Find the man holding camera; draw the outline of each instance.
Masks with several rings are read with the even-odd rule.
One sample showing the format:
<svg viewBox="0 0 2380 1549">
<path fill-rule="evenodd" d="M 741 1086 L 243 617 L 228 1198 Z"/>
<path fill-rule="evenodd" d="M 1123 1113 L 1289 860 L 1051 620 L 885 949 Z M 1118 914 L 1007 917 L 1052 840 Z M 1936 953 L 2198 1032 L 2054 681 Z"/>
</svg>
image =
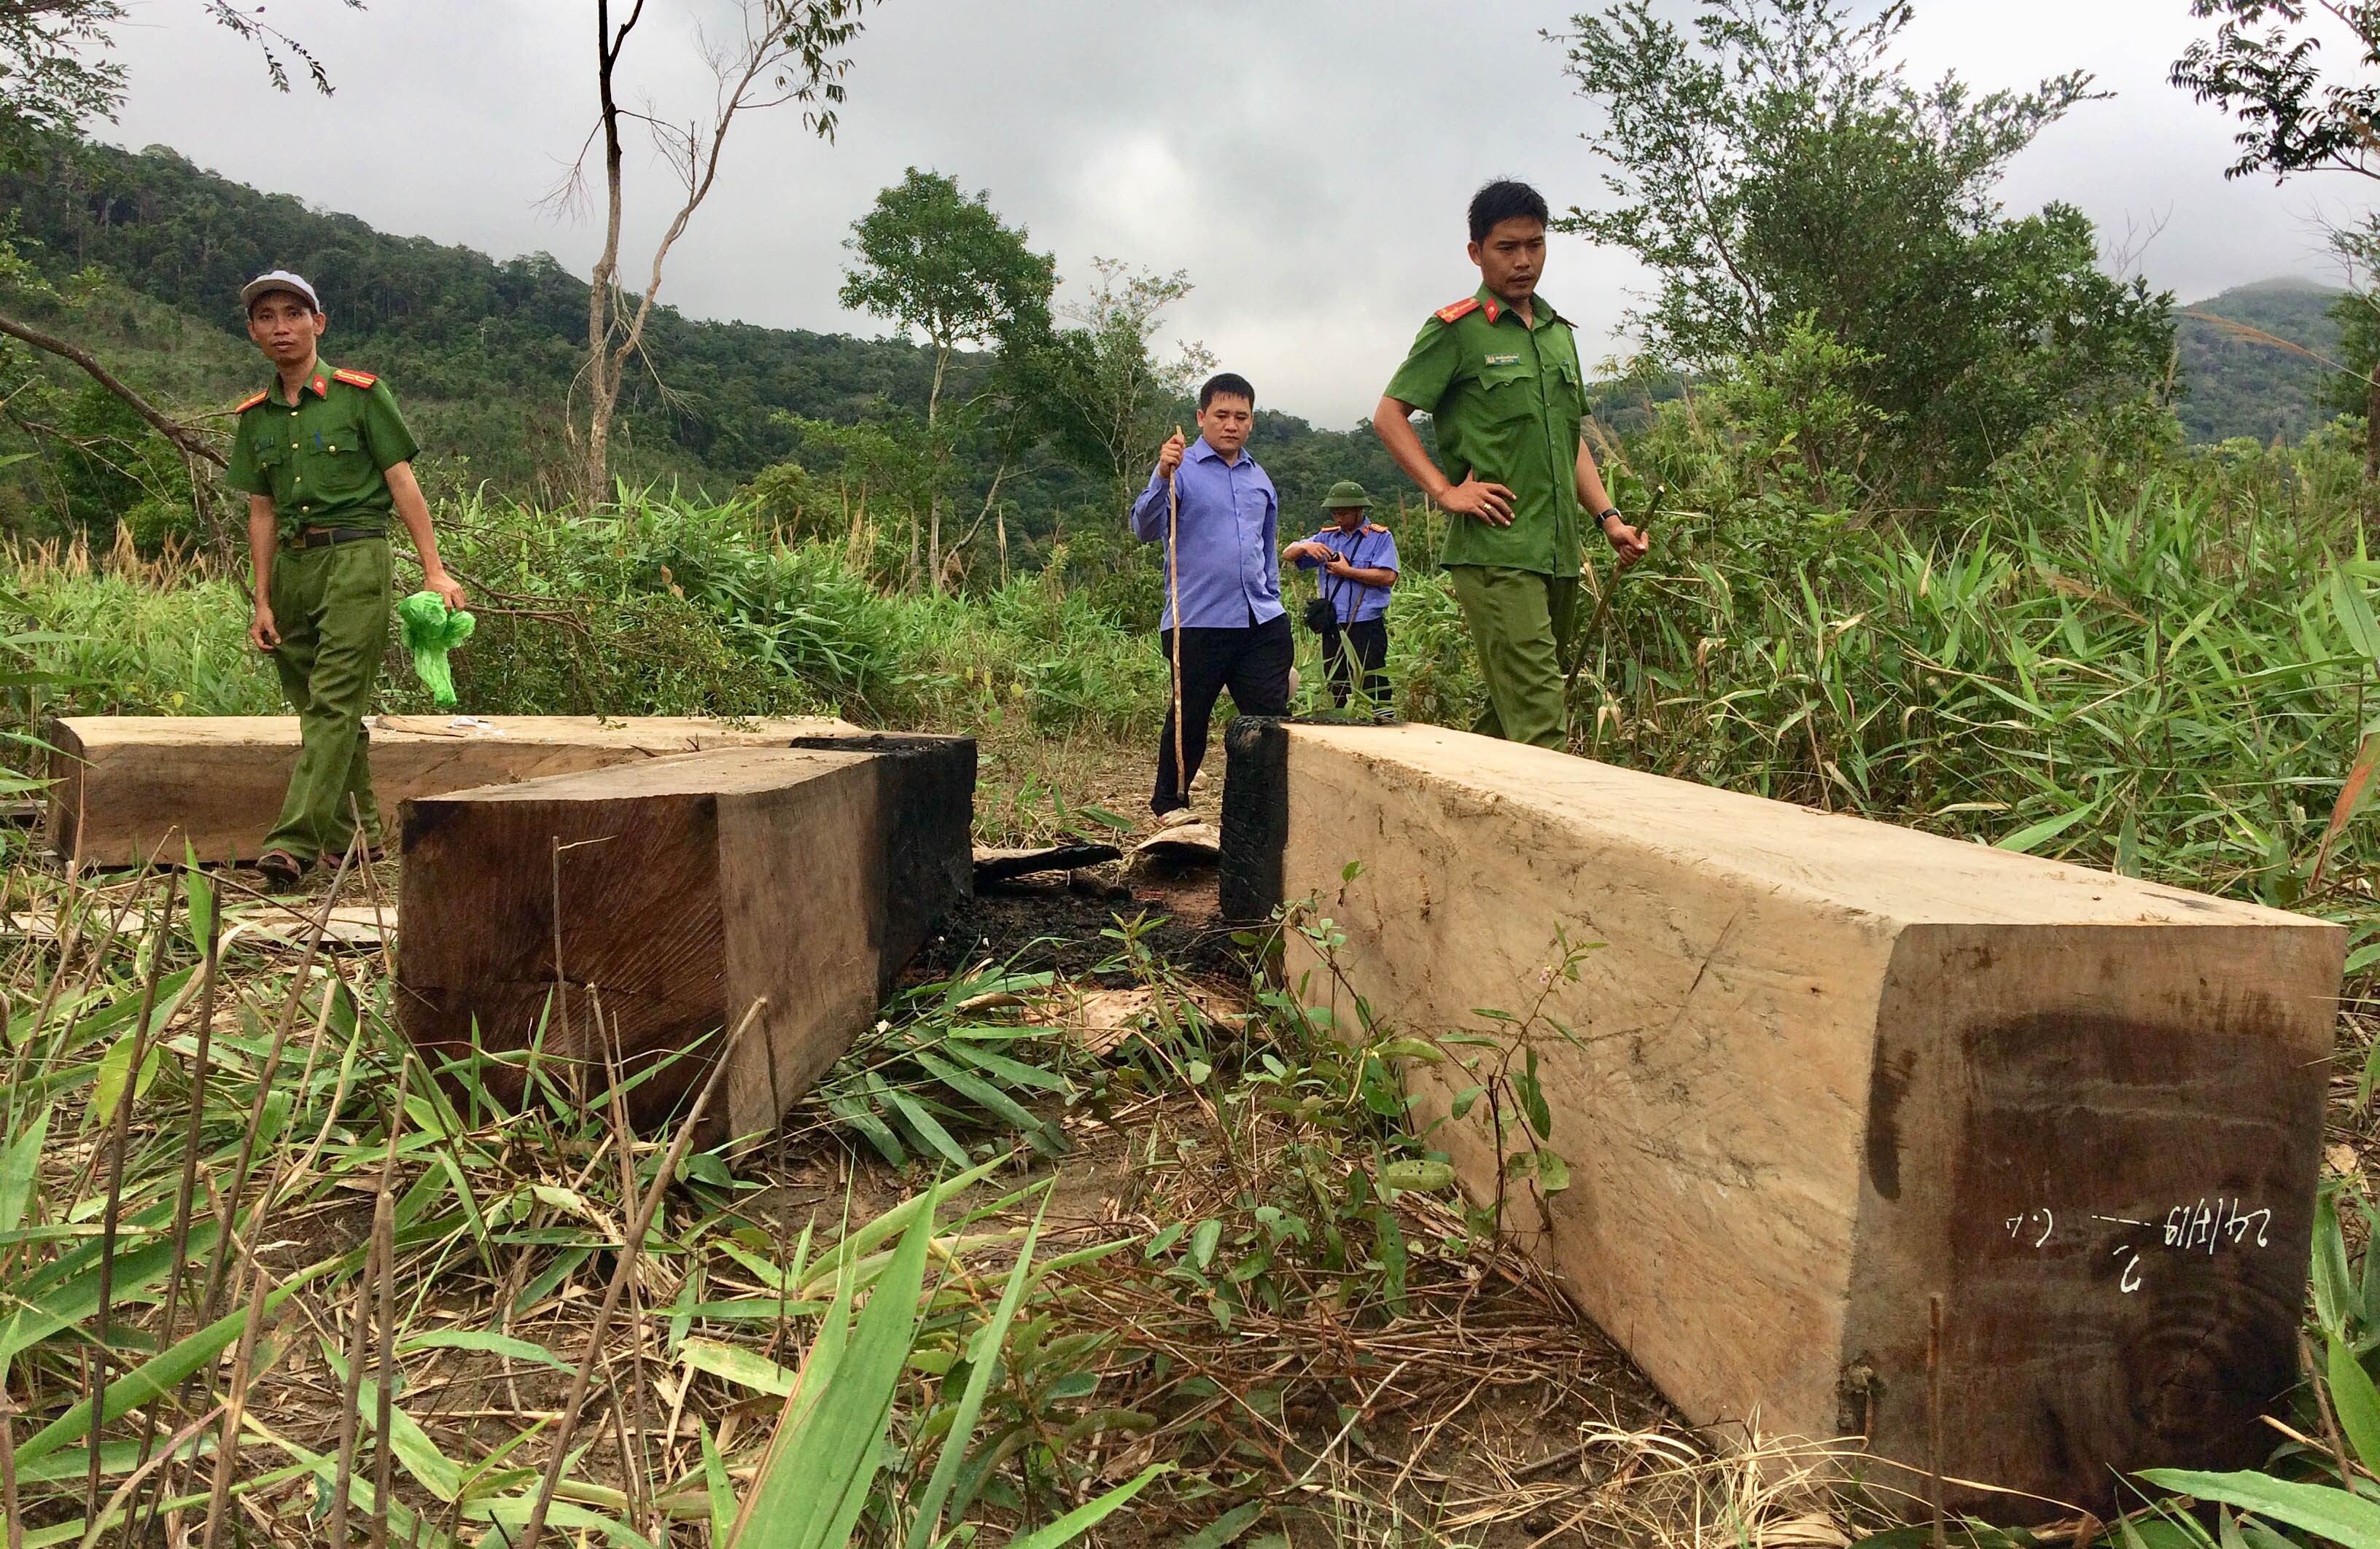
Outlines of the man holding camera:
<svg viewBox="0 0 2380 1549">
<path fill-rule="evenodd" d="M 1364 704 L 1377 715 L 1385 715 L 1389 686 L 1383 669 L 1388 643 L 1385 616 L 1399 568 L 1394 536 L 1385 527 L 1368 521 L 1369 498 L 1358 482 L 1341 479 L 1322 502 L 1332 521 L 1311 538 L 1290 544 L 1282 553 L 1301 569 L 1320 569 L 1319 596 L 1308 607 L 1307 623 L 1321 635 L 1324 660 L 1333 707 L 1344 709 L 1359 678 Z"/>
</svg>

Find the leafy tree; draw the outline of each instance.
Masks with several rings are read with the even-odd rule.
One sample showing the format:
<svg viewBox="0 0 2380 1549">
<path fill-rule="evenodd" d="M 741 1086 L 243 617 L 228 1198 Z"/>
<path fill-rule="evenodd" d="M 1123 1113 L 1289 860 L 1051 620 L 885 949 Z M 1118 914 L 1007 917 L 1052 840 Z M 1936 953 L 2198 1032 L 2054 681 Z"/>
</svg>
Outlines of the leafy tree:
<svg viewBox="0 0 2380 1549">
<path fill-rule="evenodd" d="M 0 158 L 20 165 L 43 137 L 70 133 L 89 119 L 112 117 L 126 85 L 122 66 L 103 56 L 109 25 L 123 19 L 123 7 L 110 0 L 12 0 L 0 6 Z"/>
<path fill-rule="evenodd" d="M 1087 301 L 1064 309 L 1074 325 L 1056 333 L 1044 358 L 1027 364 L 1036 394 L 1050 412 L 1057 439 L 1081 465 L 1108 479 L 1111 506 L 1126 505 L 1163 437 L 1163 417 L 1175 412 L 1216 362 L 1200 345 L 1186 345 L 1171 359 L 1160 359 L 1153 343 L 1160 318 L 1193 288 L 1183 271 L 1161 276 L 1111 259 L 1093 259 L 1097 280 Z"/>
<path fill-rule="evenodd" d="M 129 15 L 120 0 L 0 0 L 0 161 L 21 165 L 30 150 L 45 138 L 71 134 L 92 118 L 113 119 L 127 85 L 122 66 L 105 55 L 113 42 L 112 30 Z M 301 42 L 260 19 L 261 6 L 249 11 L 229 0 L 197 0 L 198 8 L 207 19 L 258 45 L 273 86 L 285 93 L 290 80 L 282 54 L 293 54 L 305 68 L 315 89 L 328 96 L 333 89 L 326 70 Z M 362 9 L 363 0 L 341 0 L 350 8 Z"/>
<path fill-rule="evenodd" d="M 2380 87 L 2355 74 L 2380 65 L 2380 0 L 2191 0 L 2193 17 L 2221 19 L 2213 37 L 2193 41 L 2171 69 L 2171 83 L 2231 114 L 2242 127 L 2234 139 L 2240 153 L 2224 175 L 2230 179 L 2269 172 L 2278 181 L 2301 173 L 2337 172 L 2380 182 L 2380 138 L 2374 138 L 2374 114 L 2380 112 Z M 2327 395 L 2337 407 L 2366 417 L 2365 481 L 2380 478 L 2380 290 L 2367 281 L 2338 300 L 2331 314 L 2340 325 L 2343 374 Z M 2333 244 L 2352 267 L 2368 276 L 2380 268 L 2380 217 L 2367 212 L 2360 225 L 2333 230 Z M 2325 33 L 2347 42 L 2351 56 L 2341 72 L 2325 73 Z"/>
<path fill-rule="evenodd" d="M 1847 0 L 1705 0 L 1687 27 L 1658 16 L 1652 0 L 1628 0 L 1598 14 L 1578 15 L 1563 42 L 1579 94 L 1603 109 L 1586 139 L 1610 163 L 1611 210 L 1572 210 L 1560 225 L 1633 250 L 1660 280 L 1652 306 L 1635 318 L 1660 365 L 1703 374 L 1781 348 L 1803 320 L 1850 351 L 1852 387 L 1887 418 L 1900 495 L 1920 499 L 1973 478 L 2031 428 L 2078 402 L 2141 394 L 2162 377 L 2172 346 L 2168 298 L 2100 272 L 2092 224 L 2075 209 L 2056 203 L 2025 219 L 2008 219 L 1992 192 L 2007 162 L 2091 92 L 2089 76 L 2068 72 L 2024 91 L 1976 94 L 1952 76 L 1922 89 L 1908 82 L 1890 54 L 1912 11 L 1903 0 L 1858 23 Z"/>
<path fill-rule="evenodd" d="M 840 424 L 786 414 L 779 417 L 810 463 L 802 478 L 805 511 L 795 530 L 805 536 L 823 536 L 827 528 L 826 485 L 832 479 L 835 519 L 846 525 L 846 559 L 854 568 L 876 571 L 868 508 L 891 503 L 915 532 L 917 509 L 927 500 L 936 471 L 921 441 L 915 418 L 892 412 L 858 424 Z M 783 504 L 787 477 L 771 468 L 754 483 L 754 491 L 765 501 L 772 492 Z M 905 581 L 909 573 L 895 564 L 894 571 Z"/>
<path fill-rule="evenodd" d="M 945 381 L 953 349 L 1012 338 L 1028 348 L 1050 328 L 1050 301 L 1056 281 L 1054 259 L 1030 251 L 1024 228 L 1009 228 L 990 207 L 988 192 L 965 195 L 953 178 L 910 167 L 902 182 L 881 191 L 871 210 L 854 224 L 846 247 L 856 256 L 838 296 L 843 306 L 894 321 L 924 338 L 934 357 L 925 425 L 931 468 L 928 497 L 927 570 L 933 591 L 941 590 L 943 484 L 950 450 L 941 414 Z"/>
</svg>

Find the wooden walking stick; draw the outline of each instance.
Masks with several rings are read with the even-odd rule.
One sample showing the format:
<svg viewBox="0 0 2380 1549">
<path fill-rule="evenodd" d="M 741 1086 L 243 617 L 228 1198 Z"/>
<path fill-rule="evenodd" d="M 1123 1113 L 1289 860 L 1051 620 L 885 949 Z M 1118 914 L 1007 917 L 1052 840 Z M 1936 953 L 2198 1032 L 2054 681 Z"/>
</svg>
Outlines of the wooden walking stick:
<svg viewBox="0 0 2380 1549">
<path fill-rule="evenodd" d="M 1169 474 L 1169 518 L 1167 550 L 1171 610 L 1173 621 L 1171 644 L 1173 739 L 1178 796 L 1186 805 L 1189 799 L 1184 743 L 1181 648 L 1183 623 L 1180 601 L 1178 544 L 1179 502 L 1177 465 Z M 1175 439 L 1183 436 L 1178 423 L 1172 430 Z"/>
</svg>

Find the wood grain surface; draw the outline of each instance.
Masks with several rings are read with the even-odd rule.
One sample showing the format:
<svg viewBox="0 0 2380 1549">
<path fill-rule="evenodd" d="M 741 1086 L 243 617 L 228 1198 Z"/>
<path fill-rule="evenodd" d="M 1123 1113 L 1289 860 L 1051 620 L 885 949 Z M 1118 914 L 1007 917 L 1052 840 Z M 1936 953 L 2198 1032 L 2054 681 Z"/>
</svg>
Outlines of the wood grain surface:
<svg viewBox="0 0 2380 1549">
<path fill-rule="evenodd" d="M 277 817 L 299 746 L 298 720 L 289 717 L 84 717 L 51 722 L 47 834 L 57 853 L 89 865 L 112 867 L 182 860 L 186 843 L 202 863 L 253 860 Z M 788 745 L 797 738 L 853 733 L 857 729 L 828 717 L 726 722 L 700 718 L 495 717 L 467 730 L 451 717 L 378 718 L 367 726 L 377 797 L 392 826 L 399 805 L 410 798 L 708 748 Z"/>
<path fill-rule="evenodd" d="M 1318 1002 L 1363 996 L 1378 1018 L 1402 1030 L 1490 1035 L 1518 1070 L 1534 1048 L 1570 1186 L 1543 1198 L 1507 1169 L 1520 1144 L 1507 1097 L 1451 1119 L 1451 1098 L 1481 1074 L 1415 1063 L 1406 1074 L 1475 1199 L 1506 1198 L 1506 1228 L 1530 1236 L 1585 1310 L 1696 1423 L 1772 1437 L 1858 1437 L 1903 1470 L 1876 1476 L 1922 1496 L 1938 1388 L 1945 1473 L 2104 1509 L 2122 1467 L 2241 1465 L 2267 1449 L 2253 1417 L 2289 1381 L 2344 933 L 2313 919 L 1439 729 L 1287 726 L 1233 740 L 1225 832 L 1280 844 L 1279 860 L 1226 853 L 1225 868 L 1312 902 L 1346 938 L 1330 969 L 1293 946 L 1285 968 Z M 2056 1517 L 2058 1504 L 1952 1486 L 1953 1506 L 2010 1521 Z M 1553 972 L 1565 941 L 1592 944 L 1573 983 Z M 1931 1304 L 1943 1300 L 1943 1355 L 1928 1372 Z M 1232 811 L 1236 788 L 1278 813 Z"/>
<path fill-rule="evenodd" d="M 734 749 L 691 754 L 418 799 L 406 805 L 398 958 L 400 1018 L 418 1045 L 446 1052 L 525 1050 L 543 1025 L 539 1049 L 581 1094 L 604 1089 L 608 1060 L 632 1081 L 631 1119 L 646 1130 L 662 1124 L 708 1070 L 722 1034 L 761 1004 L 712 1111 L 717 1135 L 766 1131 L 873 1018 L 881 995 L 940 915 L 966 891 L 974 747 L 966 739 L 905 739 L 880 749 Z M 490 1083 L 507 1102 L 519 1097 L 521 1071 L 497 1070 Z"/>
</svg>

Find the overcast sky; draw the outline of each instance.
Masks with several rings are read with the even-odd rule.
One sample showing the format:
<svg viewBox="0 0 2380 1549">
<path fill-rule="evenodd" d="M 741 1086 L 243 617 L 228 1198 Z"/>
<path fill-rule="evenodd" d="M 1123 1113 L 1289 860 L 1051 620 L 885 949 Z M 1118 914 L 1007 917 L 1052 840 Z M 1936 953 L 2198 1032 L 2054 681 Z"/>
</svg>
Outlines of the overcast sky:
<svg viewBox="0 0 2380 1549">
<path fill-rule="evenodd" d="M 739 122 L 718 188 L 668 267 L 662 296 L 692 315 L 875 335 L 882 325 L 837 307 L 844 236 L 878 190 L 915 163 L 981 189 L 1075 280 L 1097 255 L 1187 273 L 1197 289 L 1172 315 L 1176 330 L 1253 379 L 1265 404 L 1340 427 L 1367 413 L 1426 312 L 1475 287 L 1463 251 L 1462 206 L 1477 183 L 1499 173 L 1530 178 L 1559 206 L 1601 199 L 1595 161 L 1576 137 L 1587 115 L 1543 30 L 1560 30 L 1571 7 L 1508 0 L 1208 0 L 1197 7 L 1117 0 L 890 0 L 868 21 L 837 144 L 806 139 L 792 109 Z M 120 44 L 132 91 L 111 139 L 134 147 L 161 142 L 230 177 L 359 216 L 378 227 L 507 256 L 544 248 L 584 273 L 599 246 L 600 227 L 553 219 L 538 206 L 577 151 L 593 115 L 591 0 L 376 0 L 359 13 L 325 0 L 275 0 L 267 18 L 305 40 L 337 82 L 334 98 L 270 92 L 252 51 L 200 19 L 195 0 L 136 0 Z M 2358 194 L 2341 182 L 2224 182 L 2231 127 L 2163 79 L 2193 29 L 2185 0 L 1921 0 L 1906 52 L 1917 76 L 1954 69 L 1980 87 L 2018 86 L 2070 67 L 2091 70 L 2115 99 L 2082 105 L 2016 163 L 2003 191 L 2012 212 L 2063 199 L 2085 209 L 2110 242 L 2163 223 L 2137 266 L 2184 301 L 2277 274 L 2336 278 L 2312 215 Z M 625 68 L 630 93 L 669 117 L 693 118 L 710 100 L 697 30 L 733 15 L 729 0 L 651 0 Z M 1577 321 L 1591 357 L 1627 347 L 1617 330 L 1641 277 L 1624 256 L 1580 238 L 1558 238 L 1544 291 Z M 632 255 L 647 253 L 674 185 L 640 150 L 629 157 Z M 314 275 L 336 321 L 339 276 Z"/>
</svg>

